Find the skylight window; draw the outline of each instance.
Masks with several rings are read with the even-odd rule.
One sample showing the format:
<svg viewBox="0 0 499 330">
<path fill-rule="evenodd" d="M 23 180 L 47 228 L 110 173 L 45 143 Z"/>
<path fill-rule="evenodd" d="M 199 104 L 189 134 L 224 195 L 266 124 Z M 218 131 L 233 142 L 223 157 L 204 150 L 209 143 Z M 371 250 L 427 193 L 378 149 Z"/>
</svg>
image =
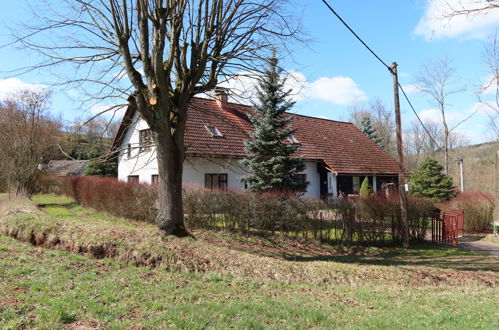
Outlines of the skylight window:
<svg viewBox="0 0 499 330">
<path fill-rule="evenodd" d="M 214 126 L 206 126 L 206 127 L 210 133 L 211 133 L 212 137 L 223 137 L 223 134 Z"/>
<path fill-rule="evenodd" d="M 292 135 L 290 135 L 287 137 L 289 141 L 293 144 L 300 144 L 300 142 Z"/>
</svg>

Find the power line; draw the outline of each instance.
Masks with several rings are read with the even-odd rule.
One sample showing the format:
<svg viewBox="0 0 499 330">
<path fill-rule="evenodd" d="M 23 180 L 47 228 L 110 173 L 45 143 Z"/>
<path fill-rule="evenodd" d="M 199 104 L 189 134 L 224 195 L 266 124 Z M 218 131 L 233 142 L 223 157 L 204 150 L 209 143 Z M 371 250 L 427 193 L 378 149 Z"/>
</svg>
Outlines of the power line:
<svg viewBox="0 0 499 330">
<path fill-rule="evenodd" d="M 326 0 L 321 0 L 328 8 L 341 22 L 362 44 L 375 58 L 393 74 L 392 68 L 375 53 L 362 39 L 343 19 L 331 6 Z M 448 153 L 441 147 L 439 145 L 436 141 L 432 136 L 429 131 L 426 127 L 421 119 L 418 114 L 400 83 L 398 85 L 403 94 L 405 99 L 414 113 L 419 122 L 431 140 L 435 145 L 438 149 L 436 150 L 443 153 L 448 157 L 449 157 Z"/>
<path fill-rule="evenodd" d="M 408 97 L 401 84 L 399 82 L 398 85 L 403 94 L 405 99 L 414 113 L 419 122 L 431 140 L 435 145 L 437 147 L 438 147 L 437 151 L 440 151 L 444 153 L 444 155 L 450 156 L 443 150 L 443 147 L 440 147 L 429 131 L 426 127 L 412 104 L 412 103 Z"/>
<path fill-rule="evenodd" d="M 389 66 L 364 42 L 357 34 L 342 18 L 329 4 L 326 0 L 322 0 L 322 1 L 328 8 L 343 24 L 371 53 L 391 72 L 391 67 Z"/>
</svg>

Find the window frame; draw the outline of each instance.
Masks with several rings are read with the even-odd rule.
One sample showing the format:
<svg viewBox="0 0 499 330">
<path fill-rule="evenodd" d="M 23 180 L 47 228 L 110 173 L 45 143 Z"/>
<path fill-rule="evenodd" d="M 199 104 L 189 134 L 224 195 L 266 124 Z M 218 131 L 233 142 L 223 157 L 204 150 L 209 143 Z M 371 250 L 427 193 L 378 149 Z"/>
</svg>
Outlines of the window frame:
<svg viewBox="0 0 499 330">
<path fill-rule="evenodd" d="M 227 191 L 228 187 L 228 174 L 226 173 L 205 173 L 205 189 L 209 189 L 211 191 L 216 190 Z M 216 179 L 216 181 L 213 180 Z"/>
<path fill-rule="evenodd" d="M 159 175 L 157 174 L 152 174 L 151 177 L 151 184 L 154 185 L 159 183 Z"/>
<path fill-rule="evenodd" d="M 150 129 L 141 129 L 143 130 L 139 130 L 139 153 L 149 151 L 151 146 L 152 146 L 152 134 Z"/>
<path fill-rule="evenodd" d="M 209 133 L 210 133 L 212 137 L 217 138 L 223 138 L 224 136 L 221 132 L 216 126 L 212 125 L 205 125 L 205 127 Z"/>
<path fill-rule="evenodd" d="M 127 178 L 127 182 L 130 183 L 139 183 L 140 181 L 139 182 L 140 178 L 139 175 L 128 175 Z"/>
</svg>

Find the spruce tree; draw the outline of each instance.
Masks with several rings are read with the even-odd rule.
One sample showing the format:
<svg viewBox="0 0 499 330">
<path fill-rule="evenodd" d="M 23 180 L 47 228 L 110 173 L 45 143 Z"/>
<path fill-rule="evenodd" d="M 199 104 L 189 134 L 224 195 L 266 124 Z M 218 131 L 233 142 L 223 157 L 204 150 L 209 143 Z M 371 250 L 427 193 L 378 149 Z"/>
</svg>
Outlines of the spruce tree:
<svg viewBox="0 0 499 330">
<path fill-rule="evenodd" d="M 381 147 L 383 147 L 382 140 L 383 139 L 378 136 L 378 133 L 374 127 L 372 125 L 370 117 L 365 116 L 362 120 L 360 126 L 361 131 L 367 136 L 374 142 Z"/>
<path fill-rule="evenodd" d="M 451 177 L 443 173 L 443 166 L 439 164 L 435 159 L 427 158 L 420 166 L 410 179 L 410 193 L 415 196 L 426 197 L 436 202 L 446 200 L 453 196 L 452 190 L 454 186 L 453 181 Z"/>
<path fill-rule="evenodd" d="M 305 166 L 303 159 L 294 155 L 300 148 L 300 144 L 285 143 L 294 131 L 290 125 L 291 117 L 285 113 L 295 104 L 289 98 L 291 90 L 284 90 L 285 79 L 280 76 L 282 70 L 278 68 L 278 61 L 275 54 L 269 60 L 269 66 L 263 76 L 257 88 L 257 94 L 258 102 L 253 105 L 255 114 L 248 116 L 254 128 L 250 135 L 251 140 L 245 141 L 245 148 L 248 156 L 242 161 L 242 165 L 248 168 L 251 174 L 243 179 L 251 191 L 256 192 L 272 191 L 289 192 L 305 189 L 306 184 L 298 182 L 296 174 L 304 170 Z"/>
</svg>

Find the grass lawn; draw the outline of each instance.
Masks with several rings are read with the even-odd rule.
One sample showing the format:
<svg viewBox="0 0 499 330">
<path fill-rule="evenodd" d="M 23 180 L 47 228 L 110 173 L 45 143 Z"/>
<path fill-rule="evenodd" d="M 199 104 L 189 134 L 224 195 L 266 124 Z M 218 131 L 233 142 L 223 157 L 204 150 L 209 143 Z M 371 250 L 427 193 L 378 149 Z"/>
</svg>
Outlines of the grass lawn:
<svg viewBox="0 0 499 330">
<path fill-rule="evenodd" d="M 66 242 L 54 244 L 55 250 L 34 246 L 0 234 L 0 328 L 75 328 L 79 326 L 90 328 L 162 328 L 166 327 L 197 328 L 430 328 L 454 329 L 474 328 L 499 329 L 497 284 L 498 258 L 429 244 L 421 244 L 407 251 L 391 247 L 368 248 L 360 247 L 330 247 L 271 238 L 249 237 L 213 232 L 196 232 L 197 239 L 159 239 L 153 226 L 125 221 L 87 210 L 59 197 L 37 196 L 34 202 L 45 205 L 40 211 L 23 201 L 0 201 L 0 228 L 5 234 L 17 226 L 21 240 L 25 233 L 43 232 Z M 110 258 L 96 259 L 91 257 L 92 253 L 76 254 L 61 250 L 74 250 L 67 243 L 71 238 L 80 246 L 91 246 L 100 240 L 115 244 L 116 253 L 127 252 L 131 243 L 137 253 L 152 247 L 142 241 L 147 237 L 156 246 L 152 254 L 170 255 L 154 268 L 134 265 Z M 206 260 L 213 264 L 192 272 L 191 266 Z M 167 267 L 169 262 L 181 263 L 184 267 Z M 187 257 L 194 260 L 190 263 L 179 254 L 190 253 Z"/>
</svg>

